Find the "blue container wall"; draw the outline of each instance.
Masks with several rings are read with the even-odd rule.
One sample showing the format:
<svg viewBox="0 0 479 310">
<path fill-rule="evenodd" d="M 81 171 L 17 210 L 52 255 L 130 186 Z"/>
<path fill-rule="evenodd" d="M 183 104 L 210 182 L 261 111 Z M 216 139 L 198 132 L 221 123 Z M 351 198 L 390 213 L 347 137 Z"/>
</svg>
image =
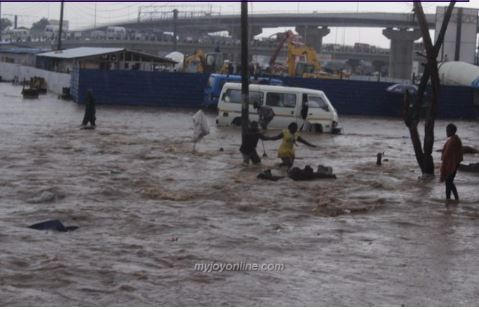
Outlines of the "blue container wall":
<svg viewBox="0 0 479 310">
<path fill-rule="evenodd" d="M 207 83 L 209 75 L 205 74 L 158 72 L 83 70 L 72 72 L 71 94 L 76 102 L 83 103 L 88 89 L 92 90 L 97 103 L 104 104 L 150 105 L 170 107 L 189 107 L 200 108 L 203 98 L 203 91 Z M 386 88 L 393 83 L 346 80 L 331 80 L 278 77 L 284 81 L 285 85 L 323 90 L 338 111 L 339 115 L 358 115 L 377 116 L 400 117 L 402 109 L 402 96 L 386 92 Z M 471 119 L 478 118 L 478 105 L 474 106 L 474 89 L 469 87 L 449 86 L 442 86 L 440 94 L 438 117 L 443 118 L 460 118 Z"/>
<path fill-rule="evenodd" d="M 401 117 L 403 103 L 402 95 L 387 93 L 385 89 L 394 83 L 346 80 L 327 80 L 313 79 L 291 78 L 287 77 L 283 79 L 285 83 L 290 86 L 310 88 L 323 90 L 340 114 L 347 115 L 359 115 L 378 116 Z M 453 86 L 442 86 L 440 90 L 438 116 L 441 118 L 458 118 L 473 119 L 479 117 L 478 112 L 478 107 L 474 105 L 474 89 L 469 87 Z"/>
<path fill-rule="evenodd" d="M 200 107 L 203 99 L 203 90 L 206 86 L 209 74 L 201 74 L 161 72 L 125 71 L 86 70 L 83 69 L 78 71 L 78 80 L 72 77 L 72 81 L 79 83 L 76 88 L 72 83 L 72 96 L 76 102 L 83 103 L 85 99 L 86 92 L 91 89 L 94 95 L 95 101 L 100 104 L 139 105 L 152 105 L 168 107 Z"/>
<path fill-rule="evenodd" d="M 402 99 L 400 95 L 391 94 L 385 91 L 385 90 L 391 83 L 358 81 L 346 80 L 330 80 L 314 79 L 292 78 L 284 78 L 285 85 L 315 89 L 319 89 L 325 92 L 333 105 L 337 109 L 339 114 L 348 115 L 388 116 L 400 116 L 402 105 Z"/>
<path fill-rule="evenodd" d="M 70 89 L 70 94 L 74 101 L 78 103 L 82 102 L 80 101 L 79 100 L 79 95 L 80 91 L 79 89 L 80 85 L 79 78 L 79 72 L 78 67 L 71 72 Z"/>
</svg>

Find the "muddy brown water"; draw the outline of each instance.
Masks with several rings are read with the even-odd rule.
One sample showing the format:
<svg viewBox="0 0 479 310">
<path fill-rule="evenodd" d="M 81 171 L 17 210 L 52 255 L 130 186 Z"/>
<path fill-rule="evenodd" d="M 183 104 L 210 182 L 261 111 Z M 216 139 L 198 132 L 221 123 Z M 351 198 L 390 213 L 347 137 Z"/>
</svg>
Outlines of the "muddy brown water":
<svg viewBox="0 0 479 310">
<path fill-rule="evenodd" d="M 478 306 L 479 286 L 479 175 L 459 172 L 456 181 L 462 200 L 459 204 L 446 205 L 443 186 L 437 180 L 421 181 L 406 128 L 399 119 L 340 117 L 345 130 L 343 135 L 302 135 L 320 147 L 315 150 L 302 145 L 297 148 L 297 165 L 332 165 L 338 179 L 298 182 L 288 179 L 273 182 L 255 179 L 260 170 L 277 164 L 275 153 L 280 141 L 265 142 L 267 155 L 261 167 L 243 167 L 239 152 L 240 134 L 236 128 L 215 128 L 213 115 L 208 115 L 212 133 L 198 144 L 198 153 L 192 154 L 192 111 L 139 107 L 98 106 L 96 130 L 79 130 L 84 108 L 46 94 L 38 100 L 22 100 L 19 87 L 0 83 L 0 304 L 4 306 L 92 305 L 275 305 L 347 305 L 459 305 Z M 284 270 L 276 272 L 257 271 L 203 272 L 194 270 L 195 263 L 284 263 Z M 64 233 L 29 230 L 28 225 L 49 219 L 60 219 L 67 225 L 79 225 L 80 230 Z M 463 144 L 478 147 L 479 123 L 456 121 Z M 445 120 L 436 124 L 436 150 L 443 145 Z M 377 152 L 385 152 L 383 166 L 375 166 Z M 465 162 L 479 162 L 479 156 L 465 155 Z M 441 155 L 435 151 L 434 157 L 437 167 Z"/>
</svg>

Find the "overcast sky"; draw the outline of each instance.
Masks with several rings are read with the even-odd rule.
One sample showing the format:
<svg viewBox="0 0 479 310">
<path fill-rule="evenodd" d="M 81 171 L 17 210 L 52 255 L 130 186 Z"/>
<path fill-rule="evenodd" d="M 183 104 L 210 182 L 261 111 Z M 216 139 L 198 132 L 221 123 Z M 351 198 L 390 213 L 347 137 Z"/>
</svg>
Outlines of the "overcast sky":
<svg viewBox="0 0 479 310">
<path fill-rule="evenodd" d="M 222 14 L 239 12 L 240 3 L 204 2 L 200 3 L 188 2 L 181 3 L 155 2 L 96 2 L 86 2 L 82 3 L 65 2 L 65 19 L 69 20 L 71 30 L 91 26 L 95 23 L 95 11 L 97 24 L 112 23 L 118 21 L 137 18 L 139 7 L 153 5 L 167 9 L 176 7 L 180 10 L 203 9 L 211 9 Z M 295 12 L 379 12 L 412 12 L 412 2 L 380 3 L 367 3 L 359 1 L 346 3 L 304 2 L 273 3 L 257 2 L 250 3 L 249 7 L 250 13 Z M 30 27 L 32 23 L 43 17 L 51 19 L 59 19 L 60 4 L 53 2 L 28 2 L 20 3 L 2 2 L 2 16 L 13 19 L 12 15 L 18 15 L 19 26 Z M 357 42 L 368 43 L 383 47 L 389 47 L 389 40 L 382 36 L 382 29 L 376 28 L 332 28 L 330 34 L 324 38 L 324 42 L 329 43 L 347 44 L 351 45 Z M 427 13 L 434 13 L 436 6 L 444 6 L 448 3 L 440 2 L 423 3 L 424 8 Z M 473 0 L 467 3 L 457 3 L 456 6 L 464 7 L 479 8 L 479 1 Z M 285 29 L 265 29 L 263 34 L 268 35 Z"/>
</svg>

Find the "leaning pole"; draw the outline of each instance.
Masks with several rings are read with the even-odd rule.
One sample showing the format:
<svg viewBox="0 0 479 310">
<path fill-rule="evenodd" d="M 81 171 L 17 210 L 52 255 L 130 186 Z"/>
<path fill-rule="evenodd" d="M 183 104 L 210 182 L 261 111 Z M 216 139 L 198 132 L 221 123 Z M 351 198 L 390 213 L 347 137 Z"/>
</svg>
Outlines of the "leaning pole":
<svg viewBox="0 0 479 310">
<path fill-rule="evenodd" d="M 241 99 L 241 103 L 242 107 L 241 112 L 242 139 L 244 139 L 247 128 L 248 130 L 249 118 L 249 76 L 248 53 L 248 1 L 242 0 L 241 3 L 241 70 L 242 76 Z"/>
<path fill-rule="evenodd" d="M 61 50 L 62 48 L 62 40 L 63 24 L 64 6 L 64 1 L 62 0 L 61 2 L 60 15 L 59 30 L 58 35 L 57 50 Z"/>
</svg>

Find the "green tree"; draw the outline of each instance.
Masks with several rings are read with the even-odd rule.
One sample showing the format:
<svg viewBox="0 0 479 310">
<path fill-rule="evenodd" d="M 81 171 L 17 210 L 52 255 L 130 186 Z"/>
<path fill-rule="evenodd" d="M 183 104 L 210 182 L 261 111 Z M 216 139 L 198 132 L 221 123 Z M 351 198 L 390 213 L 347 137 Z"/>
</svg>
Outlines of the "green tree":
<svg viewBox="0 0 479 310">
<path fill-rule="evenodd" d="M 49 22 L 48 19 L 44 18 L 43 18 L 38 21 L 33 23 L 31 29 L 29 30 L 33 33 L 40 33 L 44 32 L 45 29 L 48 24 L 49 26 Z"/>
<path fill-rule="evenodd" d="M 3 31 L 7 28 L 11 26 L 12 26 L 12 22 L 9 19 L 5 18 L 1 18 L 0 23 L 0 30 Z"/>
</svg>

